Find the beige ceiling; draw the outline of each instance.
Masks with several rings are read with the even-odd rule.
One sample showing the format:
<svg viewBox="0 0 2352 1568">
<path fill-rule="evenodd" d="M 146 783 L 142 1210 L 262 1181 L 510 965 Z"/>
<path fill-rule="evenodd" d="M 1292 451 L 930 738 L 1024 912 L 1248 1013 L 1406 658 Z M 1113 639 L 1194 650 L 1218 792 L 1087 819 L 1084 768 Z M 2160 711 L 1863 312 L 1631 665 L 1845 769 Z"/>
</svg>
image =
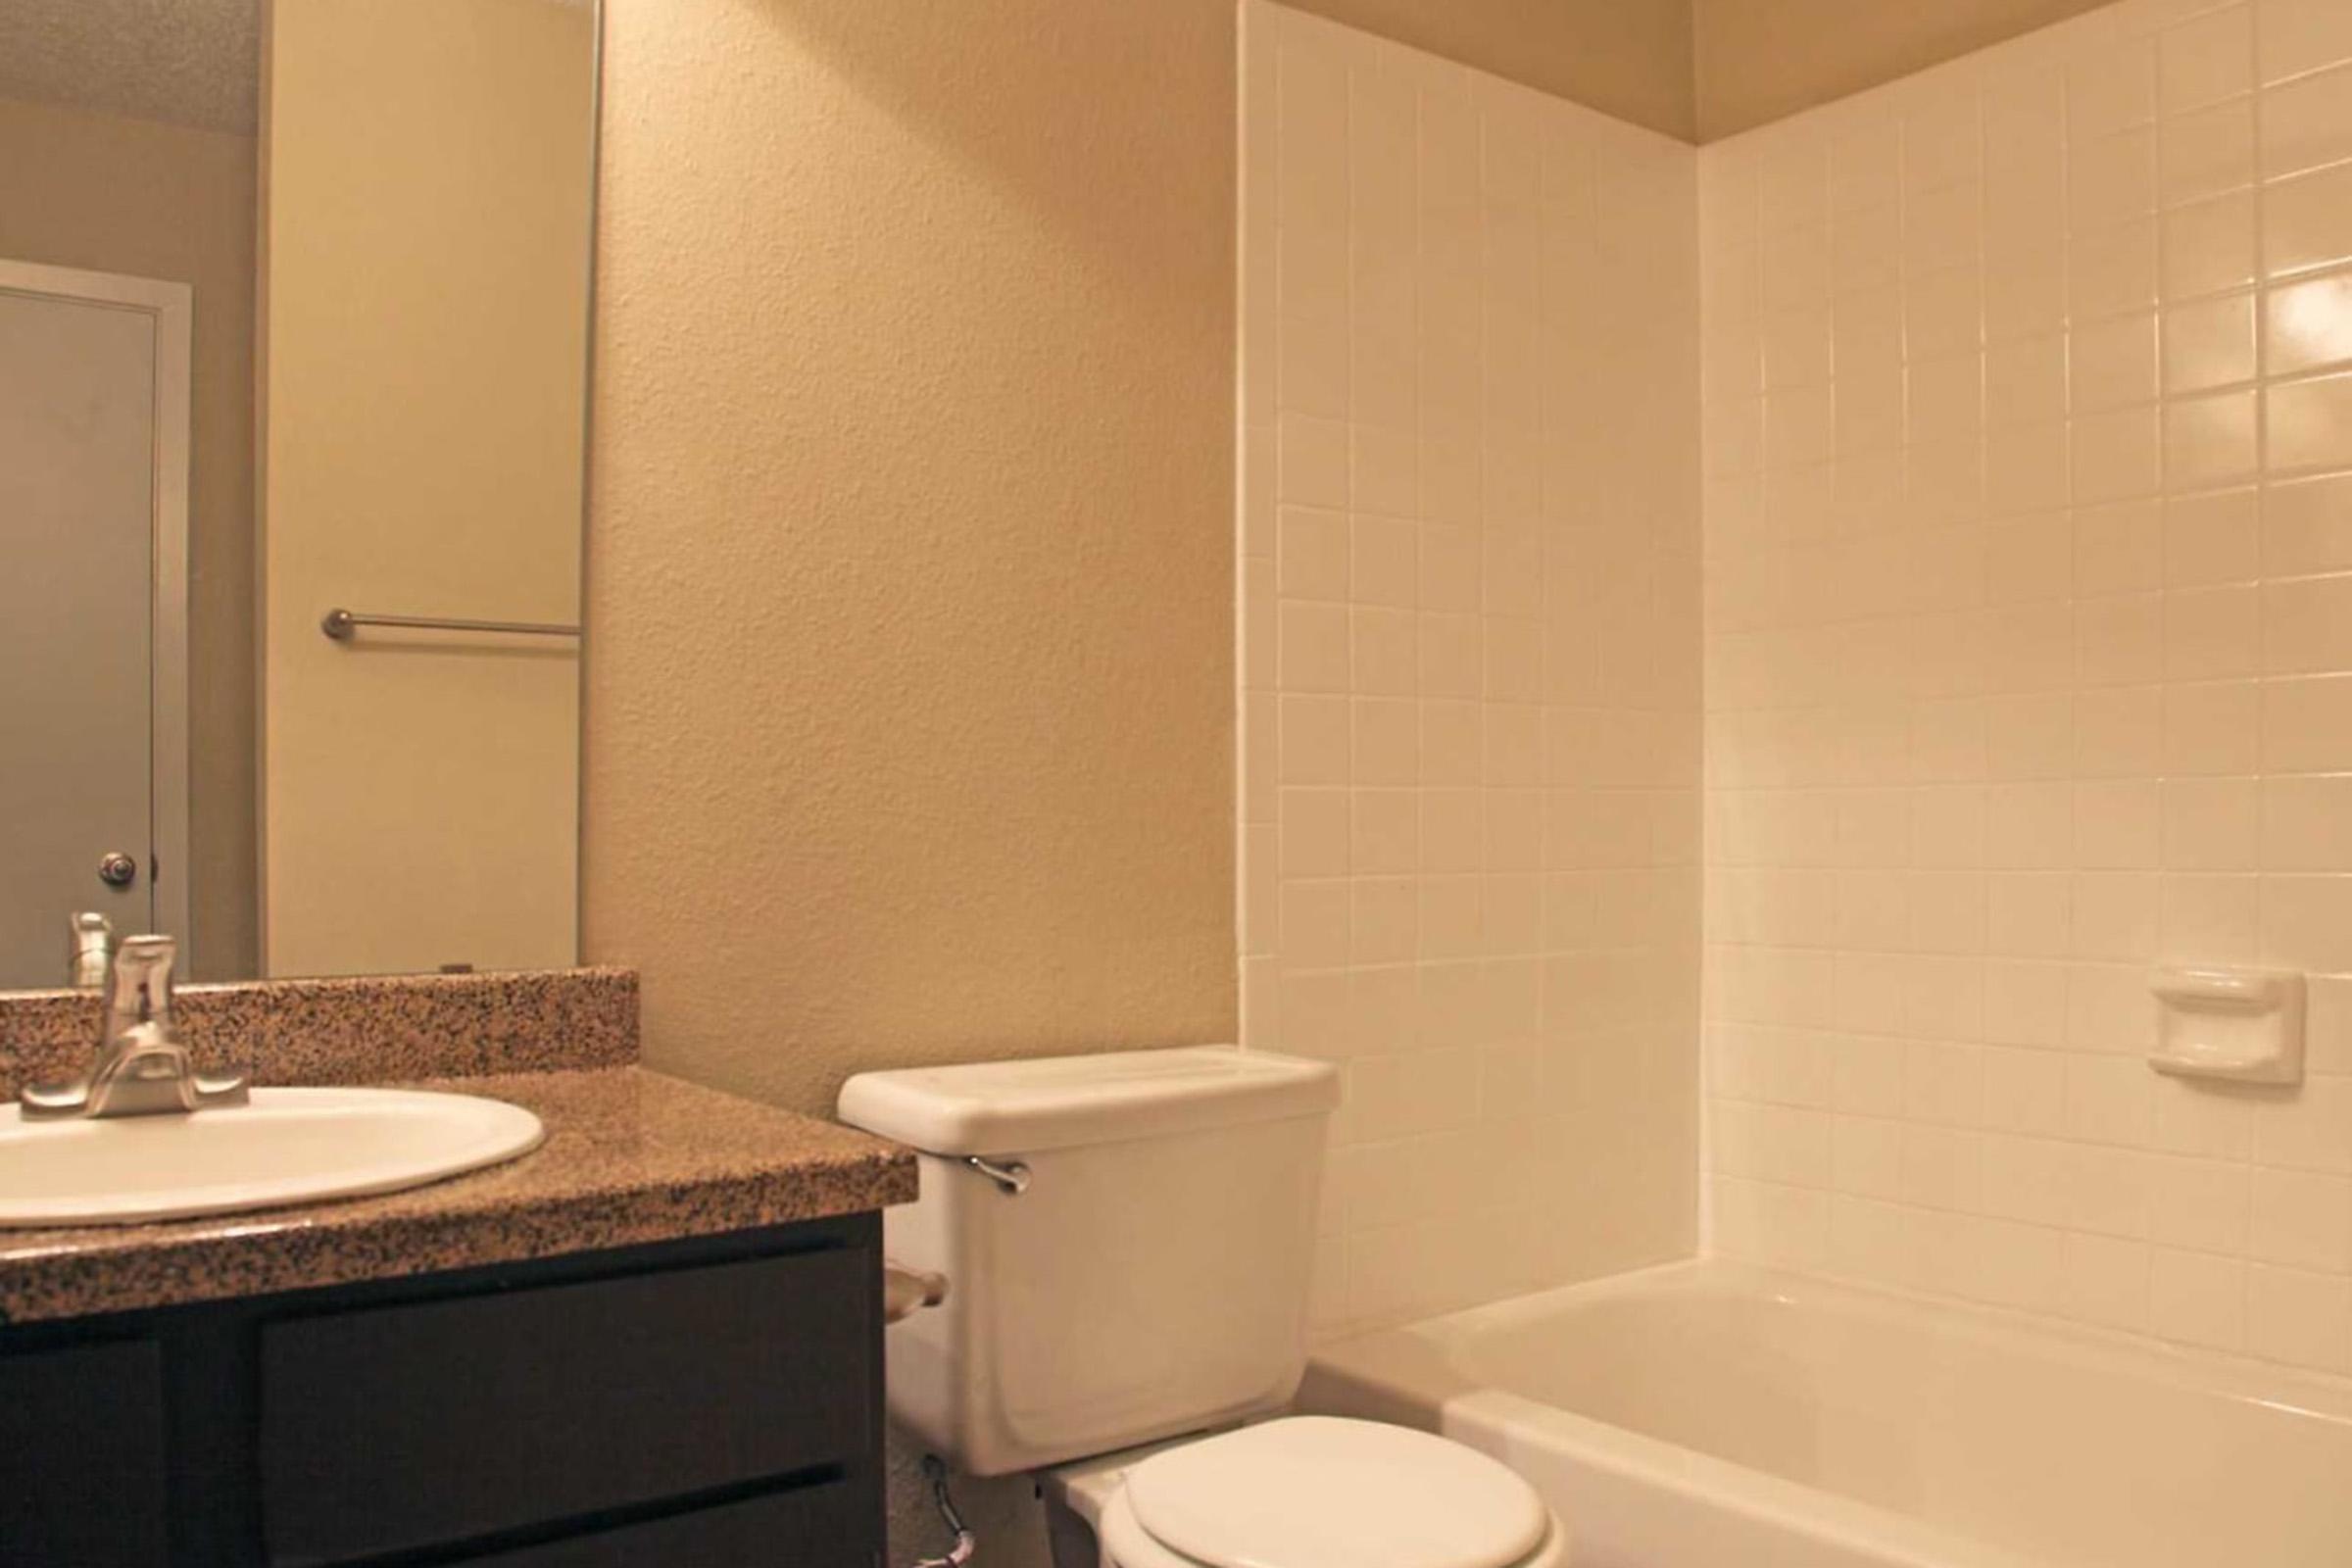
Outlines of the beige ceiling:
<svg viewBox="0 0 2352 1568">
<path fill-rule="evenodd" d="M 250 132 L 255 126 L 258 86 L 258 0 L 0 0 L 0 96 L 47 102 L 219 130 Z"/>
<path fill-rule="evenodd" d="M 1884 82 L 2095 8 L 2106 0 L 1693 0 L 1695 122 L 1698 141 L 1712 140 Z"/>
<path fill-rule="evenodd" d="M 1285 0 L 1304 10 L 1529 85 L 1683 139 L 1693 136 L 1691 0 Z"/>
<path fill-rule="evenodd" d="M 2106 0 L 1291 0 L 1298 5 L 1689 140 L 1714 140 L 2092 9 Z M 0 0 L 0 94 L 214 128 L 251 131 L 257 103 L 258 0 Z"/>
<path fill-rule="evenodd" d="M 1708 141 L 1840 97 L 2090 9 L 2106 0 L 1288 0 L 1293 4 L 1688 140 Z"/>
</svg>

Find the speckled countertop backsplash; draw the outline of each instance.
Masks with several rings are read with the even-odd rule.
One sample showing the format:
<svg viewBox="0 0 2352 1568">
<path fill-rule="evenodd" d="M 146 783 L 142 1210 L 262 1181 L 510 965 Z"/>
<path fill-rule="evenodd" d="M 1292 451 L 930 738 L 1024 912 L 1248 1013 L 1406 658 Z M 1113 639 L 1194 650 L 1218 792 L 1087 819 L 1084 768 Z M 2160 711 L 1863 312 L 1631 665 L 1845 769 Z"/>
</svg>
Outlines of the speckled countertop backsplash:
<svg viewBox="0 0 2352 1568">
<path fill-rule="evenodd" d="M 174 997 L 181 1037 L 206 1070 L 247 1072 L 257 1084 L 283 1086 L 380 1083 L 522 1072 L 587 1069 L 632 1064 L 638 1057 L 638 981 L 633 969 L 595 967 L 568 970 L 280 980 L 182 986 Z M 24 1083 L 74 1078 L 86 1069 L 99 1035 L 101 1000 L 95 991 L 0 992 L 0 1102 L 17 1097 Z"/>
</svg>

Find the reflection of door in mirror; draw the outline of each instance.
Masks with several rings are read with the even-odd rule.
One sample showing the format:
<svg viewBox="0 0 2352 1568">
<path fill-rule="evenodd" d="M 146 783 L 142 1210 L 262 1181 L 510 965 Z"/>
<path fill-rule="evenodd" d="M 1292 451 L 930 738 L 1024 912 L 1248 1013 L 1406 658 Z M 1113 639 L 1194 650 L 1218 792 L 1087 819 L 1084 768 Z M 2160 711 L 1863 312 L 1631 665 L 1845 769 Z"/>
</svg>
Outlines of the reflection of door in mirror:
<svg viewBox="0 0 2352 1568">
<path fill-rule="evenodd" d="M 19 304 L 45 297 L 50 320 L 87 319 L 91 292 L 130 293 L 103 308 L 138 317 L 154 307 L 142 284 L 87 282 L 93 274 L 169 282 L 182 301 L 185 383 L 155 415 L 184 423 L 185 447 L 159 471 L 156 454 L 130 438 L 121 441 L 121 469 L 97 479 L 94 449 L 43 442 L 2 481 L 17 487 L 0 507 L 1 593 L 35 592 L 86 572 L 126 574 L 98 606 L 62 592 L 39 603 L 69 627 L 79 671 L 69 674 L 12 641 L 0 678 L 22 689 L 10 702 L 62 700 L 51 722 L 11 707 L 0 742 L 0 987 L 65 983 L 68 922 L 74 910 L 101 910 L 122 931 L 159 924 L 182 939 L 184 972 L 203 979 L 251 975 L 256 968 L 252 358 L 257 149 L 253 100 L 255 35 L 233 0 L 140 12 L 149 28 L 123 28 L 128 7 L 73 0 L 9 0 L 0 6 L 0 259 L 55 270 L 36 290 L 13 289 Z M 36 874 L 18 843 L 24 800 L 74 803 L 90 788 L 59 761 L 101 724 L 107 735 L 156 747 L 152 789 L 179 781 L 185 804 L 139 830 L 179 834 L 178 845 L 116 843 L 126 827 L 93 823 L 35 840 L 66 858 L 66 884 Z M 108 533 L 60 533 L 26 504 L 27 489 L 92 482 L 153 490 L 156 503 L 185 507 L 152 516 L 157 542 L 184 543 L 184 555 L 159 554 L 153 566 L 182 576 L 147 585 L 146 568 L 118 554 L 109 565 L 69 561 L 74 546 L 107 549 Z M 149 597 L 183 640 L 184 661 L 159 670 L 154 708 L 144 680 L 110 693 L 90 677 L 97 667 L 143 668 Z M 99 857 L 119 850 L 134 860 L 136 877 L 119 894 L 96 874 Z M 176 697 L 185 720 L 173 737 L 156 731 Z M 56 419 L 37 396 L 15 419 Z M 80 316 L 56 316 L 62 296 L 84 299 Z M 61 272 L 84 277 L 59 294 Z M 80 463 L 78 477 L 51 466 Z"/>
<path fill-rule="evenodd" d="M 0 986 L 57 985 L 67 970 L 71 912 L 102 911 L 122 931 L 186 928 L 185 563 L 190 291 L 188 285 L 0 260 L 0 515 L 7 519 L 7 568 L 0 572 L 0 736 L 11 764 L 0 768 L 0 859 L 8 883 L 0 904 Z"/>
<path fill-rule="evenodd" d="M 154 928 L 177 937 L 193 979 L 564 965 L 575 958 L 580 530 L 599 9 L 584 0 L 0 0 L 0 989 L 65 983 L 71 917 L 95 909 L 123 934 Z"/>
</svg>

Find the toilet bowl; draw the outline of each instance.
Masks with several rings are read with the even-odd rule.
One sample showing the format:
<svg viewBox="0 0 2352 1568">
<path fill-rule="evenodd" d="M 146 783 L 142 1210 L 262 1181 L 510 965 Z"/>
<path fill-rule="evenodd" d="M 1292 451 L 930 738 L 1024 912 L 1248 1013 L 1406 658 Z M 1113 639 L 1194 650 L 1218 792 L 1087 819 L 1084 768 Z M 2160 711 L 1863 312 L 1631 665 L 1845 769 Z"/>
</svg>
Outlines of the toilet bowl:
<svg viewBox="0 0 2352 1568">
<path fill-rule="evenodd" d="M 1040 1478 L 1051 1510 L 1056 1568 L 1570 1568 L 1569 1532 L 1527 1482 L 1492 1458 L 1442 1437 L 1381 1423 L 1319 1417 L 1290 1417 L 1051 1471 Z"/>
</svg>

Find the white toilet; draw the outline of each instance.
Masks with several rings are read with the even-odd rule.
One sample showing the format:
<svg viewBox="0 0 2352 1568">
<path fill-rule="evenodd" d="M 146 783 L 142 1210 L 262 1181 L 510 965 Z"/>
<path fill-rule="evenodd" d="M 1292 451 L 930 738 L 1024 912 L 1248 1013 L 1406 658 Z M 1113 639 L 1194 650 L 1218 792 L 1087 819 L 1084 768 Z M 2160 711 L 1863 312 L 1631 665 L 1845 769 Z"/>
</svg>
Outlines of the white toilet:
<svg viewBox="0 0 2352 1568">
<path fill-rule="evenodd" d="M 877 1072 L 851 1078 L 838 1100 L 841 1119 L 921 1151 L 921 1200 L 888 1212 L 885 1247 L 898 1264 L 946 1276 L 946 1299 L 888 1330 L 888 1394 L 893 1415 L 934 1450 L 972 1475 L 1035 1472 L 1048 1501 L 1056 1568 L 1565 1568 L 1568 1534 L 1531 1486 L 1496 1460 L 1440 1437 L 1393 1425 L 1316 1417 L 1262 1420 L 1292 1398 L 1304 1369 L 1308 1280 L 1326 1122 L 1338 1099 L 1338 1074 L 1328 1063 L 1209 1047 Z"/>
</svg>

